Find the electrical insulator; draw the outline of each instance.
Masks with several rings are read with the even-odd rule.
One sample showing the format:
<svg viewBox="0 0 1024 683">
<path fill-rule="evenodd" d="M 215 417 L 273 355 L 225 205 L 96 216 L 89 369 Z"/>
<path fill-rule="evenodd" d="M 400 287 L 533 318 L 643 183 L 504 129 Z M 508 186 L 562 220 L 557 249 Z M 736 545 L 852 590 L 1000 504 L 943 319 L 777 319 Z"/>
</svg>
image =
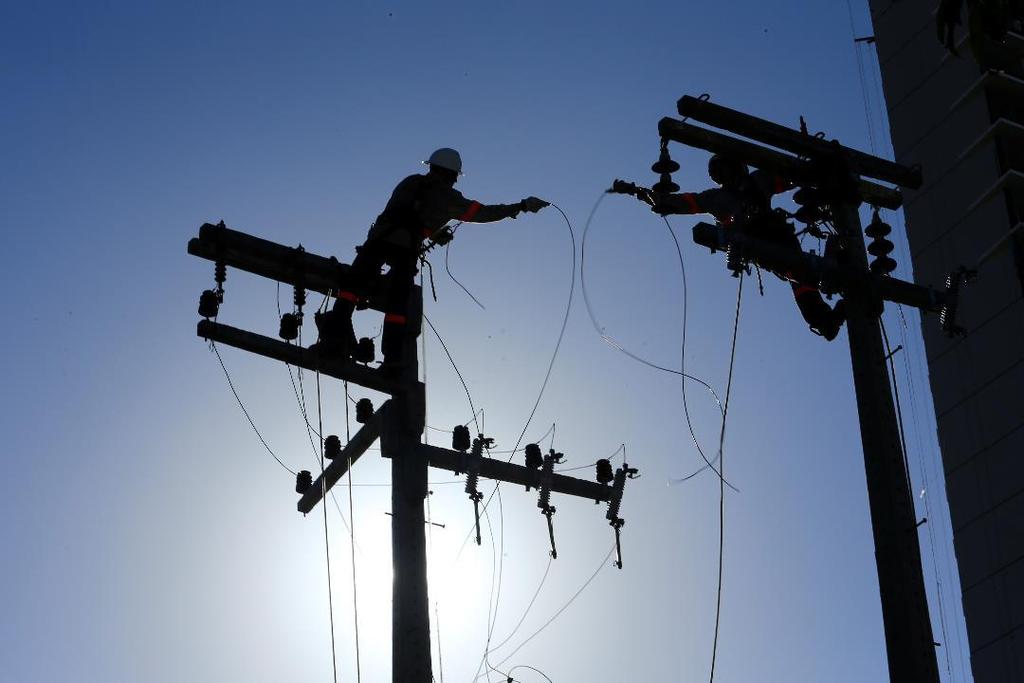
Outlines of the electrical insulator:
<svg viewBox="0 0 1024 683">
<path fill-rule="evenodd" d="M 293 299 L 293 303 L 300 313 L 306 302 L 306 291 L 304 287 L 300 285 L 294 287 Z"/>
<path fill-rule="evenodd" d="M 301 495 L 306 493 L 311 488 L 313 480 L 310 471 L 302 470 L 296 476 L 295 492 Z"/>
<path fill-rule="evenodd" d="M 373 402 L 368 398 L 363 398 L 356 403 L 355 416 L 356 421 L 361 424 L 366 424 L 372 418 L 374 411 Z"/>
<path fill-rule="evenodd" d="M 298 336 L 299 324 L 299 319 L 297 315 L 293 313 L 286 313 L 282 315 L 280 322 L 279 336 L 286 341 L 294 341 Z"/>
<path fill-rule="evenodd" d="M 365 363 L 371 363 L 375 358 L 375 346 L 372 338 L 364 337 L 359 339 L 353 353 L 353 358 L 356 362 Z"/>
<path fill-rule="evenodd" d="M 671 174 L 679 170 L 681 166 L 671 158 L 668 151 L 667 140 L 663 139 L 661 143 L 661 149 L 658 161 L 651 166 L 652 171 L 660 175 L 660 180 L 652 188 L 655 192 L 664 193 L 673 193 L 679 190 L 679 185 L 672 181 Z"/>
<path fill-rule="evenodd" d="M 469 428 L 464 425 L 456 425 L 453 431 L 452 444 L 452 449 L 459 451 L 468 451 L 471 445 Z"/>
<path fill-rule="evenodd" d="M 219 306 L 221 298 L 216 290 L 204 290 L 200 297 L 198 311 L 199 315 L 207 319 L 217 317 L 219 310 Z"/>
<path fill-rule="evenodd" d="M 328 435 L 324 441 L 324 457 L 332 460 L 340 456 L 342 449 L 339 437 L 335 435 Z"/>
<path fill-rule="evenodd" d="M 526 463 L 527 467 L 533 470 L 539 469 L 543 463 L 543 456 L 538 444 L 528 444 L 525 449 Z"/>
<path fill-rule="evenodd" d="M 794 216 L 798 221 L 807 225 L 812 225 L 820 222 L 828 218 L 828 213 L 824 206 L 826 203 L 821 193 L 816 189 L 812 187 L 802 187 L 794 194 L 793 198 L 794 202 L 800 206 Z"/>
<path fill-rule="evenodd" d="M 218 291 L 223 289 L 222 285 L 226 280 L 226 264 L 221 260 L 217 260 L 215 263 L 215 281 L 218 286 Z"/>
<path fill-rule="evenodd" d="M 888 256 L 894 249 L 894 244 L 885 237 L 891 233 L 891 227 L 881 220 L 878 209 L 874 209 L 870 224 L 865 229 L 865 234 L 872 239 L 867 246 L 867 251 L 876 258 L 869 266 L 871 271 L 877 275 L 887 275 L 895 269 L 897 263 Z"/>
<path fill-rule="evenodd" d="M 601 459 L 596 462 L 596 478 L 598 482 L 605 485 L 611 482 L 614 477 L 612 466 L 609 459 Z"/>
</svg>

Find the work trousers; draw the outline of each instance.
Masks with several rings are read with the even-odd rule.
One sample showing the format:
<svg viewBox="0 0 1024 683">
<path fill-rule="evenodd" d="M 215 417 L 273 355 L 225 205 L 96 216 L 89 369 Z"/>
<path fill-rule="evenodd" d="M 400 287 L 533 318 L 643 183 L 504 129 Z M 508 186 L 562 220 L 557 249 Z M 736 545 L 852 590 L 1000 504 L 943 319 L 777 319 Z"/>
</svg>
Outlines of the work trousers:
<svg viewBox="0 0 1024 683">
<path fill-rule="evenodd" d="M 796 281 L 787 273 L 775 273 L 790 283 L 797 306 L 802 316 L 811 328 L 821 332 L 833 324 L 833 309 L 824 299 L 816 285 Z M 773 216 L 751 226 L 751 236 L 796 251 L 803 251 L 793 228 L 788 222 Z"/>
<path fill-rule="evenodd" d="M 357 255 L 352 263 L 347 281 L 337 294 L 334 311 L 343 327 L 341 334 L 349 337 L 354 341 L 351 324 L 351 317 L 358 302 L 367 296 L 372 285 L 380 277 L 382 266 L 389 265 L 389 271 L 385 278 L 386 284 L 384 303 L 385 314 L 381 346 L 385 359 L 399 360 L 407 323 L 406 315 L 409 298 L 416 274 L 417 252 L 381 240 L 369 240 L 357 249 Z"/>
</svg>

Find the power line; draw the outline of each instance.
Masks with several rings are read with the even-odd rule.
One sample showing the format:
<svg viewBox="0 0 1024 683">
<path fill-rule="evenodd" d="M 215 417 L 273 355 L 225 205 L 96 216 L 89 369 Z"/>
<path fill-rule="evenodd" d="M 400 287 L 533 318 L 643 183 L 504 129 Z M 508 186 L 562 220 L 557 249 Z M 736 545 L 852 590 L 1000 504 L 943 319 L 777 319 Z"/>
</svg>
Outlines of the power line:
<svg viewBox="0 0 1024 683">
<path fill-rule="evenodd" d="M 267 451 L 274 459 L 278 464 L 295 477 L 296 472 L 287 466 L 274 452 L 269 446 L 257 428 L 239 396 L 219 352 L 216 347 L 215 343 L 211 340 L 209 343 L 210 348 L 215 354 L 221 366 L 231 390 L 246 418 L 262 444 Z"/>
<path fill-rule="evenodd" d="M 334 682 L 337 683 L 337 664 L 335 634 L 333 611 L 333 593 L 331 577 L 328 524 L 327 509 L 326 505 L 322 505 L 324 524 L 325 552 L 327 576 L 329 607 L 332 666 Z M 318 419 L 319 433 L 323 435 L 320 378 L 320 374 L 317 370 L 316 377 Z M 324 448 L 322 435 L 320 441 L 320 456 L 322 497 L 326 495 L 326 480 L 324 476 Z"/>
<path fill-rule="evenodd" d="M 724 490 L 725 478 L 720 476 L 719 481 L 720 485 L 719 516 L 719 546 L 718 569 L 718 581 L 716 603 L 716 612 L 710 676 L 709 682 L 713 683 L 717 652 L 721 611 L 722 581 L 724 561 Z M 739 278 L 734 326 L 731 349 L 723 418 L 720 435 L 719 449 L 720 467 L 724 467 L 724 444 L 729 403 L 732 383 L 741 307 L 743 283 L 743 273 L 741 270 Z"/>
</svg>

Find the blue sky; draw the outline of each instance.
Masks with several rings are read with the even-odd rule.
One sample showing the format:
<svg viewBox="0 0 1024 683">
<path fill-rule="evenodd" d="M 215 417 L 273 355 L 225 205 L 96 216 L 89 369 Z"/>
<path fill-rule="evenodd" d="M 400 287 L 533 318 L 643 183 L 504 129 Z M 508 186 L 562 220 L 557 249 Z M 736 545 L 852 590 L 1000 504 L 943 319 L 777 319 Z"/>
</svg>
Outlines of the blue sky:
<svg viewBox="0 0 1024 683">
<path fill-rule="evenodd" d="M 184 246 L 202 222 L 224 219 L 233 228 L 348 260 L 398 180 L 421 169 L 418 162 L 440 145 L 462 151 L 467 171 L 458 188 L 482 202 L 511 202 L 533 194 L 557 203 L 569 215 L 578 257 L 584 222 L 601 191 L 617 176 L 652 183 L 659 120 L 682 94 L 710 93 L 714 101 L 794 126 L 800 117 L 848 145 L 889 155 L 873 55 L 865 51 L 867 113 L 845 4 L 777 3 L 10 3 L 0 12 L 0 215 L 9 261 L 1 276 L 10 311 L 4 348 L 5 477 L 0 488 L 0 679 L 30 681 L 274 681 L 331 679 L 323 518 L 295 514 L 292 478 L 265 453 L 236 405 L 214 356 L 194 334 L 197 294 L 212 283 L 212 265 L 187 257 Z M 726 497 L 724 586 L 716 678 L 721 681 L 880 681 L 887 672 L 846 335 L 831 345 L 808 333 L 784 284 L 769 276 L 761 297 L 751 280 L 745 290 L 726 443 L 726 475 L 742 490 Z M 678 379 L 646 368 L 601 342 L 586 316 L 578 281 L 569 328 L 527 438 L 554 431 L 569 466 L 591 463 L 623 444 L 643 478 L 630 483 L 623 508 L 625 570 L 607 567 L 612 536 L 601 507 L 557 500 L 558 553 L 533 607 L 491 663 L 504 670 L 521 663 L 542 670 L 552 680 L 696 680 L 707 678 L 711 652 L 717 574 L 717 484 L 707 473 L 684 484 L 666 482 L 700 466 L 682 416 Z M 555 210 L 487 226 L 466 226 L 451 247 L 450 268 L 487 308 L 480 311 L 434 262 L 439 301 L 426 303 L 499 447 L 512 448 L 539 390 L 567 303 L 574 254 L 566 225 Z M 546 528 L 532 496 L 506 486 L 491 521 L 502 557 L 489 542 L 458 553 L 472 522 L 471 504 L 445 472 L 432 473 L 431 600 L 440 619 L 441 657 L 435 640 L 435 676 L 471 681 L 484 650 L 495 567 L 503 569 L 493 640 L 499 642 L 514 629 L 548 566 Z M 607 332 L 638 355 L 678 367 L 683 288 L 673 242 L 652 213 L 622 197 L 609 197 L 595 215 L 587 241 L 587 291 Z M 970 681 L 933 421 L 916 315 L 885 314 L 891 334 L 906 347 L 899 365 L 920 517 L 930 500 L 931 532 L 921 531 L 936 625 L 936 571 L 948 636 L 940 653 L 943 680 Z M 368 681 L 389 679 L 390 619 L 387 463 L 371 452 L 356 467 L 353 490 L 361 674 Z M 690 218 L 672 222 L 682 242 L 688 277 L 688 370 L 724 392 L 737 283 L 713 256 L 689 242 Z M 242 398 L 271 448 L 293 469 L 312 467 L 312 452 L 285 367 L 232 349 L 221 349 Z M 339 671 L 341 680 L 356 679 L 347 485 L 328 510 Z M 230 272 L 221 321 L 273 335 L 277 327 L 274 283 Z M 429 423 L 440 429 L 471 416 L 461 385 L 433 337 L 426 339 Z M 699 386 L 688 390 L 698 438 L 710 447 L 719 433 L 717 408 Z M 673 146 L 678 182 L 689 190 L 707 187 L 706 154 Z M 326 431 L 344 434 L 344 396 L 334 381 L 323 384 Z M 604 566 L 577 600 L 504 664 L 498 664 Z M 900 217 L 889 214 L 897 228 L 899 274 L 909 275 Z M 871 33 L 866 7 L 854 2 L 858 36 Z M 356 325 L 373 334 L 380 320 L 368 313 Z M 512 673 L 520 681 L 543 680 L 524 667 Z"/>
</svg>

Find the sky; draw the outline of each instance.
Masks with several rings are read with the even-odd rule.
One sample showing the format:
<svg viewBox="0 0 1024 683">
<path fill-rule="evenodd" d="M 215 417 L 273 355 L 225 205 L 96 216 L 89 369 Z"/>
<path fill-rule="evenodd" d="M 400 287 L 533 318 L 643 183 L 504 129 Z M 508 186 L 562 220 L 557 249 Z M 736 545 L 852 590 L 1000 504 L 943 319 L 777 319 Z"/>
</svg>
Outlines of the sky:
<svg viewBox="0 0 1024 683">
<path fill-rule="evenodd" d="M 715 102 L 795 127 L 802 114 L 814 132 L 892 158 L 874 55 L 851 38 L 871 33 L 866 4 L 779 2 L 492 3 L 8 2 L 0 12 L 0 220 L 8 257 L 0 278 L 9 300 L 3 359 L 4 476 L 0 490 L 0 679 L 15 681 L 333 681 L 329 600 L 332 604 L 338 680 L 390 680 L 390 564 L 388 463 L 371 450 L 337 488 L 328 508 L 329 584 L 323 513 L 298 515 L 293 477 L 266 452 L 236 402 L 214 353 L 194 332 L 198 294 L 213 284 L 213 264 L 187 256 L 186 243 L 202 223 L 223 220 L 232 228 L 348 261 L 395 185 L 439 146 L 459 148 L 467 171 L 457 186 L 470 198 L 501 204 L 535 194 L 561 207 L 506 222 L 461 228 L 446 258 L 449 271 L 484 305 L 480 309 L 448 275 L 443 254 L 433 256 L 437 298 L 425 307 L 455 360 L 496 450 L 513 448 L 520 434 L 566 454 L 565 467 L 586 466 L 617 451 L 642 472 L 625 490 L 622 571 L 611 566 L 612 534 L 600 505 L 555 497 L 558 559 L 549 562 L 546 526 L 533 494 L 506 485 L 487 512 L 483 545 L 463 544 L 472 527 L 472 505 L 452 474 L 431 472 L 430 560 L 434 679 L 470 682 L 490 665 L 520 681 L 700 681 L 709 678 L 716 612 L 719 486 L 711 472 L 674 484 L 703 464 L 686 429 L 678 376 L 642 365 L 602 340 L 584 307 L 579 274 L 586 227 L 586 292 L 604 333 L 651 363 L 678 369 L 684 310 L 687 322 L 686 370 L 725 394 L 738 291 L 721 258 L 691 243 L 692 217 L 670 221 L 683 249 L 686 289 L 671 235 L 659 218 L 624 196 L 596 202 L 615 177 L 651 184 L 659 118 L 673 115 L 680 95 L 708 93 Z M 715 680 L 876 682 L 888 675 L 846 333 L 830 344 L 806 330 L 786 284 L 766 275 L 763 294 L 747 279 L 742 296 L 724 453 L 725 476 L 738 490 L 726 494 L 721 609 Z M 919 532 L 943 681 L 971 681 L 918 315 L 890 308 L 884 318 L 895 344 L 917 514 L 930 520 Z M 289 469 L 315 469 L 315 454 L 287 368 L 267 359 L 220 347 L 232 381 L 261 435 Z M 425 335 L 429 442 L 448 446 L 446 430 L 473 417 L 466 394 L 436 337 Z M 273 336 L 277 329 L 276 283 L 230 270 L 219 321 Z M 345 393 L 339 382 L 316 378 L 303 373 L 306 414 L 327 433 L 346 434 Z M 687 384 L 696 439 L 714 454 L 721 426 L 717 405 L 702 386 Z M 706 153 L 672 145 L 684 189 L 706 189 Z M 911 277 L 901 214 L 885 214 L 894 227 L 899 276 Z M 551 361 L 570 294 L 569 323 L 535 415 L 527 422 Z M 377 334 L 380 317 L 366 311 L 355 318 L 360 333 Z"/>
</svg>

